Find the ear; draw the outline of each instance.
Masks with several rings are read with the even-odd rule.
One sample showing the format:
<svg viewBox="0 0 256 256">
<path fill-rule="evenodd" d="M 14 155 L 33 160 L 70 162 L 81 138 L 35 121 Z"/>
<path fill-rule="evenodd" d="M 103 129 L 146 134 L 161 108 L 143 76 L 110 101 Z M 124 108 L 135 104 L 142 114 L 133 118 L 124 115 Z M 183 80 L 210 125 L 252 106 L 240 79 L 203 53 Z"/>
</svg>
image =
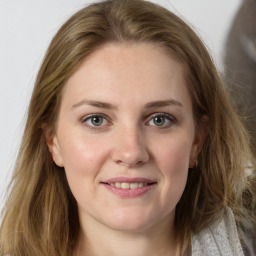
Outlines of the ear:
<svg viewBox="0 0 256 256">
<path fill-rule="evenodd" d="M 61 152 L 57 136 L 55 132 L 53 132 L 53 129 L 51 129 L 43 125 L 42 128 L 43 129 L 46 140 L 47 145 L 49 150 L 56 165 L 60 166 L 58 167 L 63 167 L 63 161 Z"/>
<path fill-rule="evenodd" d="M 189 165 L 189 168 L 195 168 L 197 164 L 197 160 L 199 153 L 200 153 L 203 146 L 203 144 L 208 133 L 208 120 L 209 120 L 207 116 L 203 116 L 200 121 L 195 132 L 195 135 L 193 143 L 191 150 Z"/>
</svg>

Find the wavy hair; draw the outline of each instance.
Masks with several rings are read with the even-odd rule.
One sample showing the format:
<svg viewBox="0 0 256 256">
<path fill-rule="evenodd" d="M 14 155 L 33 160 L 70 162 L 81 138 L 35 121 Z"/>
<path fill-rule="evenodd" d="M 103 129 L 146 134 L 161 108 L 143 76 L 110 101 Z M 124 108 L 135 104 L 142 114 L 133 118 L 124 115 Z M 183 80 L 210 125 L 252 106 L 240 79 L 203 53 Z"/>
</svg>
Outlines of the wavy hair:
<svg viewBox="0 0 256 256">
<path fill-rule="evenodd" d="M 48 49 L 37 77 L 30 104 L 25 129 L 7 199 L 3 212 L 0 233 L 0 255 L 27 256 L 31 255 L 44 256 L 65 256 L 72 255 L 79 233 L 79 225 L 77 204 L 69 188 L 64 170 L 54 164 L 45 139 L 44 128 L 54 134 L 55 125 L 60 107 L 62 91 L 66 81 L 77 69 L 83 60 L 90 54 L 106 43 L 138 43 L 143 42 L 160 45 L 165 48 L 182 63 L 185 70 L 185 75 L 188 89 L 192 98 L 194 118 L 196 125 L 205 114 L 209 118 L 208 129 L 208 134 L 199 157 L 198 168 L 189 171 L 187 184 L 183 195 L 176 209 L 176 223 L 182 243 L 182 255 L 186 255 L 190 246 L 190 232 L 197 233 L 221 217 L 224 207 L 228 206 L 233 210 L 236 216 L 241 216 L 245 187 L 247 192 L 246 198 L 253 199 L 246 185 L 246 179 L 245 170 L 248 164 L 254 163 L 251 157 L 248 136 L 238 116 L 231 105 L 213 62 L 206 48 L 197 35 L 187 24 L 171 12 L 160 6 L 147 1 L 139 0 L 110 0 L 89 5 L 76 13 L 61 27 L 53 39 Z"/>
</svg>

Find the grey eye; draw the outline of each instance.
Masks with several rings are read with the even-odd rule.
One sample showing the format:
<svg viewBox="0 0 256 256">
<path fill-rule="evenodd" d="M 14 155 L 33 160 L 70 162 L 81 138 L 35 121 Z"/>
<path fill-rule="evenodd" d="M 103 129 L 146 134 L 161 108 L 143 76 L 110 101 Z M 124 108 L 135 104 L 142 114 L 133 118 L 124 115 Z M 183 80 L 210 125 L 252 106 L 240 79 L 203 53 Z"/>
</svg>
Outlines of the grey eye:
<svg viewBox="0 0 256 256">
<path fill-rule="evenodd" d="M 158 116 L 153 118 L 153 123 L 157 126 L 161 126 L 165 125 L 166 121 L 166 118 L 162 116 Z"/>
<path fill-rule="evenodd" d="M 103 117 L 97 116 L 93 116 L 95 117 L 91 117 L 91 121 L 92 125 L 97 126 L 103 125 L 102 124 L 104 120 Z"/>
<path fill-rule="evenodd" d="M 87 126 L 92 127 L 98 127 L 103 126 L 107 124 L 107 122 L 106 118 L 100 115 L 92 115 L 94 116 L 90 116 L 86 118 L 83 122 L 87 124 Z"/>
<path fill-rule="evenodd" d="M 91 121 L 93 125 L 98 126 L 102 125 L 103 121 L 103 118 L 99 116 L 94 116 L 93 118 L 92 116 L 92 121 Z"/>
<path fill-rule="evenodd" d="M 169 114 L 161 113 L 160 114 L 156 114 L 149 120 L 148 124 L 152 126 L 161 127 L 168 127 L 175 123 L 175 119 L 171 116 Z"/>
</svg>

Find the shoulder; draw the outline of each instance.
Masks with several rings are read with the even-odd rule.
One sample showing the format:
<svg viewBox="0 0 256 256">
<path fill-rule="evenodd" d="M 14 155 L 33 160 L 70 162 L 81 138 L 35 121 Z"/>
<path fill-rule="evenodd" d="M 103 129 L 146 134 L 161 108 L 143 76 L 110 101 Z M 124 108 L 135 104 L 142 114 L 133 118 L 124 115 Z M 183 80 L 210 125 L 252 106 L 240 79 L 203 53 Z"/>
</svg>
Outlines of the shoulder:
<svg viewBox="0 0 256 256">
<path fill-rule="evenodd" d="M 223 255 L 228 256 L 244 256 L 241 244 L 239 238 L 234 216 L 230 208 L 226 208 L 225 213 L 222 219 L 218 222 L 214 223 L 209 227 L 204 229 L 197 234 L 192 234 L 191 238 L 192 248 L 192 256 L 219 256 Z"/>
</svg>

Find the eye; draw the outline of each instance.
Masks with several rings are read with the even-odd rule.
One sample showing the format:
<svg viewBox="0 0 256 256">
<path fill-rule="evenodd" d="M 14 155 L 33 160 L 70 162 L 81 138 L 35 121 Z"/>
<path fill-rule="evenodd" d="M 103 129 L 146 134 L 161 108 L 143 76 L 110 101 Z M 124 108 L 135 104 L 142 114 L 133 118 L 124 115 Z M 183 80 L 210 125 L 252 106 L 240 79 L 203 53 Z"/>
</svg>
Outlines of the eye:
<svg viewBox="0 0 256 256">
<path fill-rule="evenodd" d="M 92 128 L 104 126 L 106 125 L 108 121 L 107 120 L 103 115 L 99 114 L 94 114 L 92 115 L 86 116 L 87 117 L 83 118 L 83 121 L 82 122 L 87 125 L 87 126 Z"/>
<path fill-rule="evenodd" d="M 152 118 L 149 120 L 148 124 L 152 126 L 163 127 L 163 128 L 171 126 L 174 122 L 175 124 L 175 117 L 174 119 L 171 115 L 164 113 L 157 113 L 155 114 L 154 114 Z"/>
</svg>

